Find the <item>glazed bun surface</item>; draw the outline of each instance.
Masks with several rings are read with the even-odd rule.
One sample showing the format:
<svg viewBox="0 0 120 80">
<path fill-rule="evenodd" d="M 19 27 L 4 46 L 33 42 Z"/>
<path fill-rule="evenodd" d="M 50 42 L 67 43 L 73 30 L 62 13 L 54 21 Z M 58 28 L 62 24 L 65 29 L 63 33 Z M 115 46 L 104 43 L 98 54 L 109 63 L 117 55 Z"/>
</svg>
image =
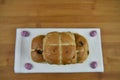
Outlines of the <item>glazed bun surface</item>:
<svg viewBox="0 0 120 80">
<path fill-rule="evenodd" d="M 89 54 L 89 49 L 87 40 L 81 35 L 77 33 L 65 32 L 50 32 L 45 35 L 40 35 L 33 38 L 31 46 L 31 57 L 34 62 L 38 62 L 38 63 L 42 62 L 46 62 L 50 64 L 68 64 L 83 63 L 87 58 Z"/>
<path fill-rule="evenodd" d="M 76 54 L 75 56 L 76 46 L 75 41 L 74 34 L 69 32 L 50 32 L 52 33 L 48 33 L 45 37 L 43 43 L 44 44 L 43 47 L 43 56 L 45 60 L 49 63 L 54 64 L 66 64 L 75 63 L 77 59 L 76 60 L 72 60 L 74 57 L 75 59 Z"/>
</svg>

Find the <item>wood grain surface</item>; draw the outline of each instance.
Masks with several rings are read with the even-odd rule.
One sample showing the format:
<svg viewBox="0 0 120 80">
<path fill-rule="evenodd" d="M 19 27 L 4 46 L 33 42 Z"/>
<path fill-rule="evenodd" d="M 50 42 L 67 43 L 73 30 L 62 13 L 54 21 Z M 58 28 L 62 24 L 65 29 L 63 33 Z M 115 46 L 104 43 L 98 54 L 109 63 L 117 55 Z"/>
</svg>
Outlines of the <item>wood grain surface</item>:
<svg viewBox="0 0 120 80">
<path fill-rule="evenodd" d="M 120 80 L 120 0 L 0 0 L 0 80 Z M 15 74 L 14 71 L 14 56 L 15 44 L 16 32 L 16 28 L 49 28 L 47 27 L 52 28 L 65 28 L 63 27 L 70 28 L 101 28 L 102 42 L 103 53 L 104 61 L 104 66 L 105 70 L 104 73 L 72 73 L 64 74 L 60 73 L 48 74 Z"/>
</svg>

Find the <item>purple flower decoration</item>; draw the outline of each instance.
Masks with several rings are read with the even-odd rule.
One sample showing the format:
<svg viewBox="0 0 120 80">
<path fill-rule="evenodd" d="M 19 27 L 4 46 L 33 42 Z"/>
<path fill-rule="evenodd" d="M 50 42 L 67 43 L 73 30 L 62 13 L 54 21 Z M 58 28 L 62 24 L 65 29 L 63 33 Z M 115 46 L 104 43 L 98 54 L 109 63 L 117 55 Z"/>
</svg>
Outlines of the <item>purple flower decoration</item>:
<svg viewBox="0 0 120 80">
<path fill-rule="evenodd" d="M 24 67 L 28 70 L 31 70 L 33 67 L 34 66 L 30 63 L 25 63 Z"/>
<path fill-rule="evenodd" d="M 23 37 L 27 37 L 31 34 L 27 31 L 22 31 L 21 34 Z"/>
<path fill-rule="evenodd" d="M 97 63 L 98 62 L 94 61 L 90 63 L 90 67 L 94 69 L 97 67 Z"/>
<path fill-rule="evenodd" d="M 98 33 L 94 30 L 89 33 L 91 37 L 95 37 L 97 34 Z"/>
</svg>

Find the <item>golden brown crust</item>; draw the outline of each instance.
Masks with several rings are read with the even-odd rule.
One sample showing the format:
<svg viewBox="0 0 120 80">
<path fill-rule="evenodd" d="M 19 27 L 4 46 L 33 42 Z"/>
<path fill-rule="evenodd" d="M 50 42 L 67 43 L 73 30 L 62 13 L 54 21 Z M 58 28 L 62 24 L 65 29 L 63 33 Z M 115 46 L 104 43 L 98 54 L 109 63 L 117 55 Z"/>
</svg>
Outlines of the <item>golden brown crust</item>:
<svg viewBox="0 0 120 80">
<path fill-rule="evenodd" d="M 57 32 L 51 32 L 47 34 L 44 39 L 44 43 L 49 45 L 50 44 L 59 44 L 59 33 Z"/>
<path fill-rule="evenodd" d="M 66 64 L 75 63 L 77 60 L 75 53 L 76 54 L 75 52 L 76 50 L 75 37 L 74 39 L 74 34 L 70 32 L 62 32 L 61 35 L 61 46 L 62 56 L 61 54 L 62 58 L 62 64 Z"/>
<path fill-rule="evenodd" d="M 72 58 L 71 63 L 75 64 L 76 62 L 77 64 L 77 54 L 75 53 Z"/>
<path fill-rule="evenodd" d="M 75 41 L 74 34 L 70 32 L 62 32 L 61 35 L 61 44 L 62 44 L 75 45 Z"/>
<path fill-rule="evenodd" d="M 73 34 L 69 32 L 50 32 L 52 33 L 48 33 L 44 39 L 44 43 L 43 56 L 45 60 L 49 63 L 56 64 L 66 64 L 75 63 L 77 59 L 71 59 L 74 57 L 76 58 L 76 54 L 75 56 L 76 52 L 75 54 L 76 48 L 75 43 L 74 34 Z M 56 50 L 55 51 L 55 52 L 52 51 Z M 67 52 L 66 50 L 67 48 Z"/>
<path fill-rule="evenodd" d="M 32 51 L 31 53 L 31 57 L 34 62 L 39 62 L 37 63 L 41 62 L 45 62 L 44 58 L 43 60 L 43 55 L 42 54 L 38 54 L 36 51 Z"/>
<path fill-rule="evenodd" d="M 43 49 L 43 38 L 46 36 L 42 35 L 40 35 L 38 36 L 34 38 L 33 37 L 32 44 L 32 49 Z"/>
<path fill-rule="evenodd" d="M 77 53 L 75 53 L 76 49 L 75 45 L 66 45 L 68 46 L 64 45 L 66 46 L 62 46 L 62 64 L 66 64 L 75 63 L 77 61 L 76 56 L 75 54 Z"/>
<path fill-rule="evenodd" d="M 77 55 L 77 59 L 78 63 L 80 63 L 84 62 L 87 58 L 89 53 L 87 52 L 89 52 L 87 40 L 82 36 L 76 33 L 73 35 L 75 35 L 76 49 Z"/>
<path fill-rule="evenodd" d="M 44 51 L 43 54 L 44 58 L 46 61 L 47 62 L 51 64 L 59 64 L 60 60 L 59 62 L 59 46 L 55 46 L 47 45 L 44 47 Z"/>
<path fill-rule="evenodd" d="M 44 39 L 43 44 L 44 44 L 43 47 L 43 56 L 46 62 L 53 64 L 59 64 L 60 60 L 59 62 L 59 33 L 57 32 L 51 32 L 47 34 Z"/>
<path fill-rule="evenodd" d="M 82 36 L 76 33 L 66 32 L 51 32 L 46 35 L 47 36 L 42 35 L 38 36 L 34 38 L 33 37 L 31 48 L 32 48 L 31 55 L 33 61 L 38 62 L 45 62 L 45 61 L 51 64 L 73 64 L 79 62 L 77 63 L 81 63 L 83 62 L 87 59 L 89 52 L 87 40 Z"/>
<path fill-rule="evenodd" d="M 34 62 L 44 62 L 45 60 L 44 61 L 42 53 L 43 49 L 43 40 L 45 36 L 44 35 L 40 35 L 38 36 L 34 38 L 33 37 L 31 48 L 32 52 L 31 50 L 31 57 Z"/>
</svg>

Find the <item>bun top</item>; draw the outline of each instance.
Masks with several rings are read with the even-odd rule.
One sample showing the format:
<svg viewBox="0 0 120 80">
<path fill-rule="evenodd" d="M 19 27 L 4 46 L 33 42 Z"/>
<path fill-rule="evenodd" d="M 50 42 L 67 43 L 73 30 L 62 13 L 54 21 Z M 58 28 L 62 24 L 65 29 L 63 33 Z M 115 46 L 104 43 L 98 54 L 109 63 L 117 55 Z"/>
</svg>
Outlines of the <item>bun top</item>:
<svg viewBox="0 0 120 80">
<path fill-rule="evenodd" d="M 63 32 L 50 32 L 46 35 L 42 35 L 36 36 L 37 37 L 33 38 L 31 48 L 32 48 L 31 50 L 31 54 L 33 61 L 38 62 L 42 62 L 44 61 L 51 64 L 65 64 L 80 63 L 84 62 L 87 58 L 89 54 L 89 47 L 87 41 L 84 36 L 77 34 L 79 33 Z"/>
<path fill-rule="evenodd" d="M 43 41 L 43 56 L 45 60 L 49 63 L 56 64 L 68 64 L 72 63 L 72 58 L 75 57 L 76 47 L 75 38 L 73 33 L 69 32 L 52 32 L 48 33 L 45 37 Z M 78 60 L 74 60 L 75 62 Z"/>
</svg>

